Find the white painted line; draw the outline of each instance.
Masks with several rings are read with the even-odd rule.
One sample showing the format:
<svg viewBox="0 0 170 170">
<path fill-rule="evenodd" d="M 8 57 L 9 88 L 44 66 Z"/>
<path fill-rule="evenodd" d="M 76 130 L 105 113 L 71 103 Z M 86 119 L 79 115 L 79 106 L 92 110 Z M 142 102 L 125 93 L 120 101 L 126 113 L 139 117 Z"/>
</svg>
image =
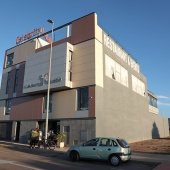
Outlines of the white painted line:
<svg viewBox="0 0 170 170">
<path fill-rule="evenodd" d="M 12 162 L 10 162 L 10 164 L 19 166 L 31 169 L 38 170 L 44 170 L 42 169 L 32 167 L 19 164 Z"/>
<path fill-rule="evenodd" d="M 0 160 L 0 164 L 4 164 L 9 163 L 12 161 Z"/>
</svg>

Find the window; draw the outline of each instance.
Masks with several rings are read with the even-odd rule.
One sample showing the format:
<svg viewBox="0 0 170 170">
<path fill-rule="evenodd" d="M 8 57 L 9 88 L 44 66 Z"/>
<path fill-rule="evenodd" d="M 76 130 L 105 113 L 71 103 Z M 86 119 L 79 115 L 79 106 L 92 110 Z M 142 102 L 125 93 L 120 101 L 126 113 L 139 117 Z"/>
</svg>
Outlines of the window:
<svg viewBox="0 0 170 170">
<path fill-rule="evenodd" d="M 52 112 L 52 94 L 50 94 L 49 99 L 49 112 Z M 44 114 L 46 112 L 47 104 L 47 95 L 45 95 L 44 98 Z"/>
<path fill-rule="evenodd" d="M 148 101 L 149 105 L 153 106 L 153 107 L 157 108 L 157 99 L 152 97 L 151 95 L 148 95 Z"/>
<path fill-rule="evenodd" d="M 9 54 L 7 56 L 7 60 L 6 67 L 8 67 L 12 65 L 13 63 L 13 61 L 14 53 Z"/>
<path fill-rule="evenodd" d="M 7 82 L 6 89 L 6 93 L 7 95 L 9 91 L 10 79 L 10 72 L 8 72 Z"/>
<path fill-rule="evenodd" d="M 69 80 L 72 81 L 72 51 L 69 51 Z"/>
<path fill-rule="evenodd" d="M 5 111 L 6 115 L 9 115 L 10 114 L 11 106 L 11 100 L 6 100 L 6 110 Z"/>
<path fill-rule="evenodd" d="M 132 76 L 132 90 L 137 93 L 143 96 L 145 96 L 145 84 L 143 82 L 133 75 Z"/>
<path fill-rule="evenodd" d="M 96 139 L 92 139 L 92 140 L 86 142 L 85 145 L 86 146 L 97 146 L 99 141 L 99 139 L 97 137 Z"/>
<path fill-rule="evenodd" d="M 107 55 L 105 53 L 105 68 L 106 76 L 107 76 L 112 79 L 121 84 L 127 87 L 129 86 L 128 83 L 128 71 L 123 67 Z"/>
<path fill-rule="evenodd" d="M 14 89 L 14 93 L 16 93 L 18 84 L 18 81 L 19 69 L 16 69 L 15 80 Z"/>
<path fill-rule="evenodd" d="M 83 87 L 85 88 L 79 88 L 78 91 L 78 110 L 87 110 L 88 108 L 88 87 Z"/>
</svg>

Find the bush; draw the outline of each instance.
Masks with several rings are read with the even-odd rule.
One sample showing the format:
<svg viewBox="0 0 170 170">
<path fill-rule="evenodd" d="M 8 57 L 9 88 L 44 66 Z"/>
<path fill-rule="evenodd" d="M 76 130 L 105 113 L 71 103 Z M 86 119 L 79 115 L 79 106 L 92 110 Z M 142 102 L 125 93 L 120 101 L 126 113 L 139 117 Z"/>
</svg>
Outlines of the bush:
<svg viewBox="0 0 170 170">
<path fill-rule="evenodd" d="M 63 142 L 64 138 L 65 140 L 66 134 L 62 133 L 63 134 L 57 134 L 56 137 L 55 137 L 58 142 Z"/>
</svg>

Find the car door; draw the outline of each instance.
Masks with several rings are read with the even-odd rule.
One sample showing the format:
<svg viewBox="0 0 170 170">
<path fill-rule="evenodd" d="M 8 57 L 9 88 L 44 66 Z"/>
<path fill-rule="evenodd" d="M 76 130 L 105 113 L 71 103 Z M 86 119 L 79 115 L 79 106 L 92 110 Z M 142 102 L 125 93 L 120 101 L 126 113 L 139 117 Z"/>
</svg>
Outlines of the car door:
<svg viewBox="0 0 170 170">
<path fill-rule="evenodd" d="M 80 157 L 82 158 L 97 159 L 97 155 L 98 157 L 97 153 L 97 149 L 99 141 L 99 140 L 100 139 L 97 138 L 93 139 L 89 141 L 88 141 L 84 144 L 83 145 L 81 148 L 80 153 Z"/>
<path fill-rule="evenodd" d="M 114 141 L 108 138 L 102 138 L 100 141 L 100 143 L 98 147 L 97 154 L 100 159 L 107 160 L 110 154 L 115 152 L 114 151 L 114 150 L 116 146 Z"/>
</svg>

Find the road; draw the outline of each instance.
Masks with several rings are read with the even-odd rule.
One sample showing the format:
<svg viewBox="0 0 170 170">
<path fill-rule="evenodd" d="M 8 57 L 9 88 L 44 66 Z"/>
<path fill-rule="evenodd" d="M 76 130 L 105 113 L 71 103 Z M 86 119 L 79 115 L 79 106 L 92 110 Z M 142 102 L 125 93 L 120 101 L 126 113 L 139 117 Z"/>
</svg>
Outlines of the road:
<svg viewBox="0 0 170 170">
<path fill-rule="evenodd" d="M 126 163 L 119 164 L 121 165 L 117 167 L 115 167 L 109 164 L 111 163 L 105 162 L 83 160 L 76 162 L 71 162 L 68 158 L 65 152 L 54 151 L 39 149 L 38 148 L 34 149 L 30 149 L 28 146 L 5 144 L 0 141 L 0 169 L 3 170 L 57 170 L 67 170 L 65 169 L 74 170 L 92 170 L 96 169 L 103 170 L 109 169 L 107 170 L 137 170 L 135 169 L 142 170 L 150 170 L 154 168 L 154 167 L 158 165 L 158 162 L 161 162 L 158 155 L 157 154 L 157 158 L 146 161 L 148 158 L 146 157 L 153 158 L 153 155 L 149 155 L 145 156 L 138 153 L 134 153 L 132 156 L 132 160 Z M 170 160 L 169 156 L 168 159 Z M 161 160 L 164 161 L 166 160 Z"/>
</svg>

